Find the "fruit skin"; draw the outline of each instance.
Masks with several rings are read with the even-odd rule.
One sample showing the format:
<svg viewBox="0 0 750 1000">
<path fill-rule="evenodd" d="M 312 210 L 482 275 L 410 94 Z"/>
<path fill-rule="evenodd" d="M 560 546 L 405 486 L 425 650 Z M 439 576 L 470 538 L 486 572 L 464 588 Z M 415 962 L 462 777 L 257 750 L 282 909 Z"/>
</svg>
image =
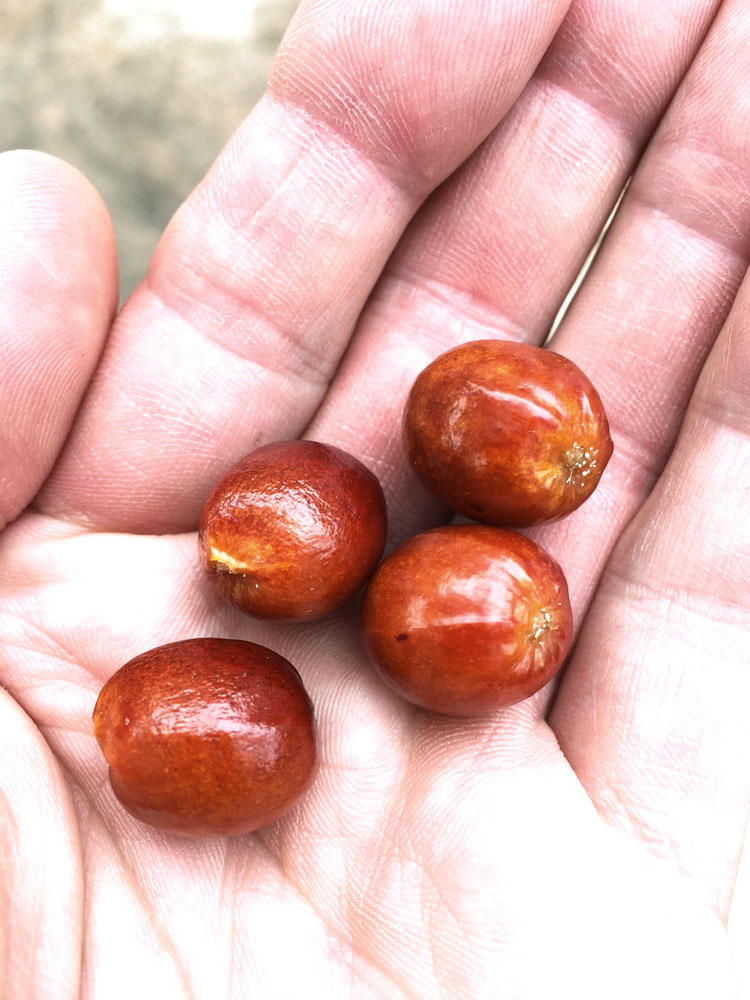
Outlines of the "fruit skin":
<svg viewBox="0 0 750 1000">
<path fill-rule="evenodd" d="M 110 766 L 110 781 L 115 795 L 131 814 L 157 828 L 194 837 L 241 835 L 268 824 L 290 809 L 312 782 L 316 771 L 316 731 L 312 705 L 295 668 L 280 655 L 256 643 L 216 638 L 197 638 L 165 645 L 140 654 L 117 671 L 102 687 L 93 714 L 95 735 Z"/>
<path fill-rule="evenodd" d="M 518 527 L 563 517 L 581 505 L 594 491 L 613 449 L 608 423 L 600 398 L 588 378 L 571 361 L 549 350 L 495 339 L 466 343 L 440 356 L 417 377 L 406 406 L 404 424 L 407 451 L 414 467 L 427 488 L 448 506 L 471 519 L 491 524 Z"/>
<path fill-rule="evenodd" d="M 449 715 L 474 715 L 505 707 L 531 696 L 551 679 L 563 662 L 572 640 L 573 626 L 566 580 L 557 562 L 533 542 L 513 531 L 481 525 L 452 525 L 425 532 L 406 541 L 384 560 L 370 581 L 363 600 L 361 623 L 365 648 L 383 679 L 405 699 L 423 708 Z"/>
<path fill-rule="evenodd" d="M 382 554 L 386 535 L 386 506 L 381 486 L 373 473 L 352 456 L 335 447 L 311 441 L 294 441 L 266 444 L 241 460 L 222 478 L 205 501 L 200 521 L 199 540 L 202 564 L 223 596 L 249 615 L 280 621 L 295 621 L 319 618 L 342 607 L 368 578 Z"/>
<path fill-rule="evenodd" d="M 198 534 L 201 562 L 223 597 L 251 616 L 279 621 L 302 621 L 322 617 L 342 607 L 367 579 L 383 553 L 387 524 L 385 498 L 376 476 L 357 459 L 338 448 L 315 441 L 279 441 L 259 448 L 239 461 L 214 487 L 203 506 Z"/>
</svg>

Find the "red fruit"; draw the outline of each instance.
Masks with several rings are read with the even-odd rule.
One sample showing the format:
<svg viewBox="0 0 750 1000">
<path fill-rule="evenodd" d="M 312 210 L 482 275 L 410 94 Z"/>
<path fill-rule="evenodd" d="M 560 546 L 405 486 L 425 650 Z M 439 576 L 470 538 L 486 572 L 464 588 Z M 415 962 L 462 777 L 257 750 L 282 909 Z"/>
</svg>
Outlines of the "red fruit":
<svg viewBox="0 0 750 1000">
<path fill-rule="evenodd" d="M 199 542 L 203 565 L 222 595 L 246 613 L 261 618 L 290 621 L 318 618 L 338 609 L 363 585 L 382 555 L 386 533 L 386 508 L 382 490 L 376 476 L 354 457 L 335 447 L 311 441 L 290 441 L 265 445 L 241 460 L 219 481 L 205 502 L 200 521 Z"/>
<path fill-rule="evenodd" d="M 94 733 L 110 766 L 110 781 L 116 796 L 132 815 L 158 828 L 190 836 L 227 836 L 243 834 L 272 822 L 292 807 L 312 781 L 317 767 L 313 708 L 295 668 L 277 653 L 251 642 L 204 637 L 173 643 L 146 652 L 129 661 L 104 684 L 94 710 Z"/>
<path fill-rule="evenodd" d="M 431 530 L 406 541 L 381 564 L 367 587 L 362 608 L 362 632 L 369 655 L 386 682 L 411 703 L 433 711 L 453 715 L 472 715 L 511 705 L 537 692 L 559 670 L 571 643 L 573 627 L 566 580 L 558 564 L 535 543 L 512 531 L 478 525 L 454 525 Z"/>
<path fill-rule="evenodd" d="M 451 508 L 472 519 L 497 525 L 523 526 L 568 515 L 592 494 L 613 451 L 608 424 L 599 396 L 587 377 L 571 361 L 550 351 L 512 342 L 488 340 L 465 344 L 443 354 L 417 377 L 407 404 L 404 425 L 408 454 L 419 476 L 431 492 Z"/>
</svg>

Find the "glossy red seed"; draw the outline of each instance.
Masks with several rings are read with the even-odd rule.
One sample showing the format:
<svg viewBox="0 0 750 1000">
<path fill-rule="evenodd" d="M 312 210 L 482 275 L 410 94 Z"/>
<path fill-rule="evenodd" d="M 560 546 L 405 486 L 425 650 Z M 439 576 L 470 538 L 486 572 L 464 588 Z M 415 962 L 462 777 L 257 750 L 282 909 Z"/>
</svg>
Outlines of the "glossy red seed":
<svg viewBox="0 0 750 1000">
<path fill-rule="evenodd" d="M 478 714 L 513 704 L 537 692 L 558 671 L 570 646 L 573 628 L 566 581 L 558 564 L 536 544 L 515 532 L 481 525 L 455 525 L 430 530 L 403 543 L 380 566 L 369 583 L 362 606 L 362 628 L 365 647 L 384 680 L 409 702 L 432 711 L 453 715 Z"/>
<path fill-rule="evenodd" d="M 117 798 L 135 817 L 161 829 L 190 836 L 227 836 L 243 834 L 272 822 L 292 807 L 312 782 L 316 768 L 316 739 L 313 709 L 296 669 L 280 655 L 255 643 L 217 638 L 200 638 L 164 645 L 137 656 L 115 673 L 103 686 L 94 710 L 94 733 L 110 766 L 110 781 Z"/>
<path fill-rule="evenodd" d="M 386 533 L 386 508 L 382 490 L 376 476 L 354 457 L 335 447 L 311 441 L 290 441 L 265 445 L 239 461 L 219 482 L 205 501 L 200 521 L 199 538 L 201 557 L 205 569 L 223 596 L 249 615 L 285 622 L 319 618 L 342 607 L 368 578 L 382 554 Z"/>
<path fill-rule="evenodd" d="M 512 342 L 490 340 L 467 343 L 442 355 L 417 377 L 403 417 L 406 445 L 413 466 L 428 489 L 451 508 L 469 518 L 496 525 L 523 526 L 566 516 L 583 503 L 593 492 L 613 451 L 608 424 L 601 400 L 588 378 L 571 361 L 550 351 Z"/>
</svg>

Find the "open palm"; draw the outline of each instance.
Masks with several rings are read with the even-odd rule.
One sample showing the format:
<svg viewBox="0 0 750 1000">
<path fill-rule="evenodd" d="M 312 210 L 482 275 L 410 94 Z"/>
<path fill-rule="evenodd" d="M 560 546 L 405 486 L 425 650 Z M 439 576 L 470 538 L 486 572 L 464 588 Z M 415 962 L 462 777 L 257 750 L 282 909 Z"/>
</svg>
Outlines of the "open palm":
<svg viewBox="0 0 750 1000">
<path fill-rule="evenodd" d="M 729 997 L 735 988 L 726 928 L 748 813 L 747 669 L 743 662 L 750 605 L 748 491 L 750 388 L 750 284 L 741 285 L 750 249 L 750 104 L 747 87 L 750 16 L 743 0 L 523 2 L 308 0 L 283 44 L 267 94 L 166 231 L 146 279 L 109 330 L 117 286 L 111 228 L 99 198 L 70 166 L 34 153 L 1 157 L 0 451 L 0 593 L 2 884 L 3 998 L 15 998 L 476 997 Z M 202 498 L 224 469 L 259 443 L 303 434 L 350 450 L 379 474 L 388 498 L 392 544 L 447 517 L 421 490 L 404 461 L 399 415 L 412 378 L 431 358 L 458 341 L 491 336 L 540 343 L 627 179 L 633 175 L 617 219 L 552 343 L 589 373 L 609 411 L 616 451 L 596 496 L 573 517 L 533 533 L 562 563 L 570 583 L 579 638 L 560 682 L 513 709 L 470 722 L 433 717 L 397 701 L 362 661 L 354 607 L 318 624 L 282 628 L 252 621 L 220 602 L 198 569 L 194 530 Z M 114 800 L 89 719 L 100 684 L 123 662 L 151 646 L 199 634 L 235 636 L 265 643 L 295 662 L 317 707 L 322 765 L 315 787 L 289 816 L 257 834 L 231 840 L 192 841 L 164 835 L 132 819 Z"/>
</svg>

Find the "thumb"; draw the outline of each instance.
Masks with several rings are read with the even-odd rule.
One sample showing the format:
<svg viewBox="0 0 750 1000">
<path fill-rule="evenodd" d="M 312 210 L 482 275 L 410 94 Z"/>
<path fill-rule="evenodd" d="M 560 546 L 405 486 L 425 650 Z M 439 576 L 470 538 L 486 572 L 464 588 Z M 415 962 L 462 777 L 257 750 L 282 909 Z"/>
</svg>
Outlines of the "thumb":
<svg viewBox="0 0 750 1000">
<path fill-rule="evenodd" d="M 117 266 L 112 226 L 105 206 L 92 186 L 72 166 L 44 154 L 24 150 L 0 154 L 0 528 L 15 517 L 33 498 L 55 462 L 97 362 L 117 301 Z"/>
</svg>

